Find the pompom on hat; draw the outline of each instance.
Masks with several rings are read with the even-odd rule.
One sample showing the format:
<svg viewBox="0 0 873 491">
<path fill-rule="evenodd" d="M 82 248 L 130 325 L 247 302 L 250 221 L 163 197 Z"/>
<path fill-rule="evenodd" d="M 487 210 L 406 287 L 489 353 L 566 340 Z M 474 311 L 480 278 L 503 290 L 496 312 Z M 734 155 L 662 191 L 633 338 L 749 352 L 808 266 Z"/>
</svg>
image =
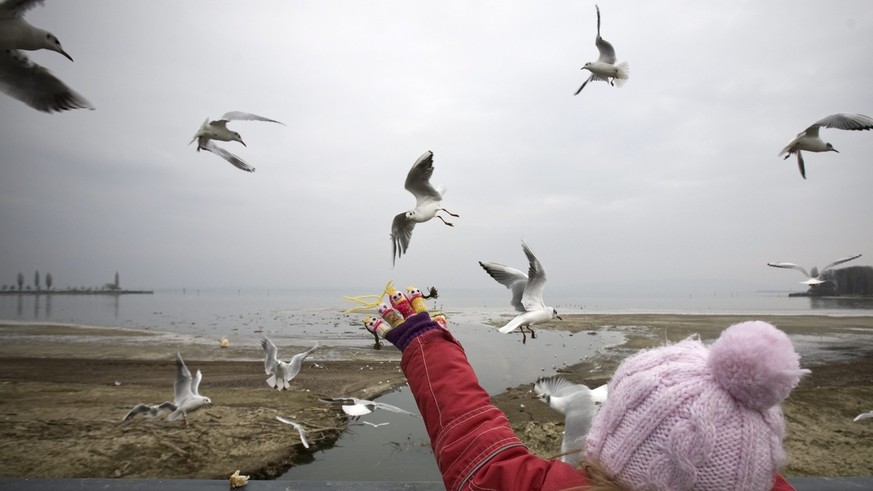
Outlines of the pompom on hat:
<svg viewBox="0 0 873 491">
<path fill-rule="evenodd" d="M 618 368 L 608 386 L 609 396 L 594 419 L 586 441 L 585 459 L 600 466 L 606 474 L 621 485 L 634 490 L 770 490 L 779 468 L 786 462 L 782 445 L 784 422 L 779 404 L 809 371 L 799 367 L 799 357 L 786 334 L 766 322 L 750 321 L 728 327 L 709 349 L 694 336 L 678 343 L 641 352 L 625 360 Z"/>
</svg>

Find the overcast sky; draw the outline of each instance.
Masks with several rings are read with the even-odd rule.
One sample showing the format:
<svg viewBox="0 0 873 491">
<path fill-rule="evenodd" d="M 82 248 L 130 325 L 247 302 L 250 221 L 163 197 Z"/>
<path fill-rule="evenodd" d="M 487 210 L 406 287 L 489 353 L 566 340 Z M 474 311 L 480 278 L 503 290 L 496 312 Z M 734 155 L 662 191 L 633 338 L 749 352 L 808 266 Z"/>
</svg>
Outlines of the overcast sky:
<svg viewBox="0 0 873 491">
<path fill-rule="evenodd" d="M 600 1 L 603 36 L 630 67 L 630 79 L 622 89 L 598 81 L 572 96 L 588 75 L 580 66 L 597 58 L 595 3 L 588 1 L 511 2 L 321 1 L 162 1 L 51 0 L 27 13 L 28 21 L 57 35 L 75 62 L 49 51 L 30 55 L 97 107 L 46 115 L 0 93 L 0 284 L 13 284 L 19 271 L 31 282 L 35 270 L 53 275 L 56 287 L 104 284 L 118 271 L 125 287 L 350 287 L 382 286 L 386 280 L 452 287 L 496 288 L 476 261 L 495 261 L 527 270 L 520 240 L 528 241 L 548 272 L 549 290 L 600 292 L 695 285 L 718 291 L 801 288 L 799 272 L 766 267 L 767 261 L 791 261 L 809 267 L 861 252 L 858 266 L 873 262 L 873 133 L 823 129 L 821 135 L 842 153 L 806 154 L 807 180 L 802 180 L 793 157 L 785 162 L 776 155 L 789 140 L 816 120 L 839 111 L 873 115 L 873 8 L 869 1 Z M 416 226 L 408 253 L 392 268 L 389 234 L 392 216 L 415 205 L 402 183 L 413 162 L 426 150 L 434 151 L 433 183 L 449 189 L 442 205 L 460 215 L 452 229 L 435 220 Z M 232 122 L 248 144 L 218 143 L 258 168 L 251 175 L 188 143 L 204 119 L 233 110 L 251 112 L 286 123 Z"/>
</svg>

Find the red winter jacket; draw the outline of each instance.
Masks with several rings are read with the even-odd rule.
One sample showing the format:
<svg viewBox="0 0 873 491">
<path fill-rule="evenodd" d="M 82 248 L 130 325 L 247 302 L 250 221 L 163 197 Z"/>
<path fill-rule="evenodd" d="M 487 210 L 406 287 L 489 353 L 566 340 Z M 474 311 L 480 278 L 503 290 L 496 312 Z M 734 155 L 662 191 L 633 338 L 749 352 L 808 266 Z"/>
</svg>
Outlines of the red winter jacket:
<svg viewBox="0 0 873 491">
<path fill-rule="evenodd" d="M 388 339 L 403 350 L 401 366 L 425 423 L 434 453 L 447 490 L 558 490 L 583 487 L 588 484 L 587 476 L 581 471 L 559 460 L 547 460 L 531 454 L 514 433 L 505 414 L 493 405 L 487 392 L 480 386 L 461 346 L 451 333 L 430 320 L 426 312 L 411 317 L 401 326 L 389 333 Z M 778 474 L 772 491 L 794 491 L 793 487 Z"/>
</svg>

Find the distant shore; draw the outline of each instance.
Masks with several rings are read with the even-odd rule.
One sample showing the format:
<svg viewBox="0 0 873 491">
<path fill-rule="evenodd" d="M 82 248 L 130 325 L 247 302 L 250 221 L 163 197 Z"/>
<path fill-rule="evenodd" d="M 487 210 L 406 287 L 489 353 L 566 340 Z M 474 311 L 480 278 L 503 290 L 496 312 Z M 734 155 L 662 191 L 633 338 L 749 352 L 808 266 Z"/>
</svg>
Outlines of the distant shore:
<svg viewBox="0 0 873 491">
<path fill-rule="evenodd" d="M 113 295 L 136 294 L 153 294 L 154 290 L 137 290 L 115 289 L 97 289 L 89 290 L 65 289 L 63 290 L 4 290 L 0 291 L 0 295 L 7 295 L 11 296 L 16 295 Z"/>
</svg>

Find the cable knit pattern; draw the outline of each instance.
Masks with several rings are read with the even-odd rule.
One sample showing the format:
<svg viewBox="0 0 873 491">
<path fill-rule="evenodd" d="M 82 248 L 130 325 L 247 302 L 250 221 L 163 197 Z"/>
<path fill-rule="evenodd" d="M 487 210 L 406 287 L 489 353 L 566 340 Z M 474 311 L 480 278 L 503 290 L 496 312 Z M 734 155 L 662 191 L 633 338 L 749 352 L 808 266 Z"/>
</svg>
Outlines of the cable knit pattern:
<svg viewBox="0 0 873 491">
<path fill-rule="evenodd" d="M 713 347 L 719 359 L 711 360 L 711 352 L 696 338 L 639 353 L 623 362 L 609 383 L 609 397 L 595 418 L 587 438 L 586 458 L 600 464 L 606 473 L 630 489 L 673 490 L 679 489 L 714 490 L 721 489 L 766 490 L 772 487 L 778 469 L 786 459 L 781 444 L 784 431 L 784 423 L 777 403 L 786 397 L 805 371 L 799 369 L 799 358 L 784 333 L 763 322 L 740 324 L 727 329 Z"/>
</svg>

